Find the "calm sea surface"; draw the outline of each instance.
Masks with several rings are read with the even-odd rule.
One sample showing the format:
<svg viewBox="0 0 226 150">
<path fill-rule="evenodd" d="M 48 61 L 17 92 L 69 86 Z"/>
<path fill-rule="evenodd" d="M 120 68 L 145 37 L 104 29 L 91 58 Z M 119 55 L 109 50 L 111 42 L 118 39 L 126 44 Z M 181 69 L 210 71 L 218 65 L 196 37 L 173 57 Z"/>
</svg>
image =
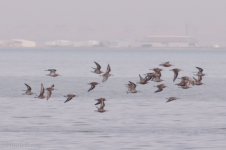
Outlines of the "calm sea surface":
<svg viewBox="0 0 226 150">
<path fill-rule="evenodd" d="M 226 50 L 211 49 L 205 50 L 192 49 L 186 50 L 178 50 L 118 49 L 106 49 L 101 49 L 1 49 L 0 52 L 0 120 L 0 149 L 3 150 L 21 149 L 26 150 L 95 150 L 99 149 L 112 150 L 226 150 L 226 144 Z M 157 83 L 151 82 L 146 85 L 138 85 L 137 88 L 140 92 L 136 94 L 127 94 L 126 84 L 130 81 L 138 82 L 139 78 L 139 74 L 143 75 L 161 63 L 169 60 L 174 66 L 170 68 L 163 68 L 162 76 L 163 82 L 168 86 L 163 92 L 155 93 Z M 204 85 L 200 86 L 195 86 L 186 90 L 180 89 L 174 84 L 180 81 L 172 82 L 173 73 L 169 70 L 174 67 L 180 68 L 183 70 L 179 76 L 192 76 L 197 71 L 196 66 L 202 67 L 206 75 L 203 79 Z M 101 82 L 101 76 L 92 73 L 92 67 L 95 67 L 94 61 L 99 62 L 102 66 L 102 71 L 106 70 L 107 64 L 110 64 L 112 69 L 112 75 L 107 82 L 102 83 L 91 92 L 86 92 L 89 88 L 88 83 L 92 81 Z M 56 89 L 49 101 L 37 99 L 32 96 L 23 95 L 25 88 L 24 83 L 31 85 L 33 92 L 39 95 L 40 85 L 42 82 L 45 87 L 55 84 Z M 106 97 L 106 113 L 96 113 L 95 98 Z M 43 71 L 50 68 L 56 68 L 60 76 L 55 79 L 45 75 L 49 72 Z M 65 99 L 63 96 L 70 93 L 73 93 L 79 96 L 67 103 L 64 103 Z M 181 99 L 169 103 L 165 103 L 166 97 L 175 96 Z"/>
</svg>

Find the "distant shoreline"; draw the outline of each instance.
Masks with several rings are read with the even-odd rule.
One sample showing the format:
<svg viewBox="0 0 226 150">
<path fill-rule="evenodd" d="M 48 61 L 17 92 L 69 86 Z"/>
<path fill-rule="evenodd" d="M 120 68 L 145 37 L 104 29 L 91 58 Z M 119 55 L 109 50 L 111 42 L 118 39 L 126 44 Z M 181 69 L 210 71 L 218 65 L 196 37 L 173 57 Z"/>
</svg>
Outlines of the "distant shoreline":
<svg viewBox="0 0 226 150">
<path fill-rule="evenodd" d="M 117 50 L 115 51 L 124 50 L 145 50 L 149 51 L 164 50 L 168 51 L 175 50 L 186 50 L 184 51 L 191 50 L 203 50 L 201 51 L 210 50 L 218 50 L 222 51 L 226 50 L 226 47 L 221 47 L 217 48 L 211 47 L 151 47 L 147 48 L 141 47 L 42 47 L 28 48 L 24 47 L 16 48 L 10 47 L 6 48 L 0 47 L 0 50 L 46 50 L 44 49 L 49 50 Z"/>
</svg>

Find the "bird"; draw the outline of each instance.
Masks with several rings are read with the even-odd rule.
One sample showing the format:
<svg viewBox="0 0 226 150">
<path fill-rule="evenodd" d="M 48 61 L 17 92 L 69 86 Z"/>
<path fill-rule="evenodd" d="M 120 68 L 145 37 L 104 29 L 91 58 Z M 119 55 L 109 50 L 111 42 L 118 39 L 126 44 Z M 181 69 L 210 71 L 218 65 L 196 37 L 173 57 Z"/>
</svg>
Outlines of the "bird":
<svg viewBox="0 0 226 150">
<path fill-rule="evenodd" d="M 159 88 L 155 91 L 155 93 L 163 91 L 164 87 L 165 88 L 167 87 L 163 84 L 160 84 L 155 87 Z"/>
<path fill-rule="evenodd" d="M 26 89 L 24 94 L 27 95 L 33 95 L 32 89 L 28 84 L 24 83 L 27 89 Z"/>
<path fill-rule="evenodd" d="M 139 73 L 139 77 L 140 81 L 137 83 L 142 84 L 147 84 L 147 82 L 146 78 L 143 78 Z"/>
<path fill-rule="evenodd" d="M 34 98 L 44 99 L 45 97 L 44 92 L 45 94 L 45 89 L 43 85 L 43 83 L 41 83 L 41 85 L 40 94 L 36 97 Z"/>
<path fill-rule="evenodd" d="M 100 83 L 94 82 L 93 82 L 88 83 L 92 86 L 88 89 L 88 93 L 89 92 L 95 88 L 97 84 L 98 85 Z"/>
<path fill-rule="evenodd" d="M 96 108 L 98 108 L 97 111 L 101 113 L 105 112 L 107 110 L 104 109 L 105 105 L 105 103 L 106 99 L 104 98 L 95 99 L 97 100 L 97 104 L 96 102 L 95 105 L 100 105 L 100 106 Z"/>
<path fill-rule="evenodd" d="M 74 94 L 69 94 L 63 97 L 67 97 L 66 101 L 63 103 L 65 103 L 72 100 L 75 96 L 76 98 L 76 95 Z"/>
<path fill-rule="evenodd" d="M 146 73 L 145 80 L 148 81 L 153 80 L 154 77 L 155 79 L 155 73 Z"/>
<path fill-rule="evenodd" d="M 156 73 L 161 74 L 162 69 L 160 68 L 152 68 L 154 69 L 150 69 L 152 70 Z M 161 77 L 161 76 L 160 75 L 160 77 Z"/>
<path fill-rule="evenodd" d="M 183 89 L 187 89 L 190 88 L 191 83 L 193 86 L 193 82 L 188 76 L 184 76 L 180 78 L 182 80 L 180 82 L 175 85 L 177 85 Z"/>
<path fill-rule="evenodd" d="M 136 84 L 130 81 L 129 82 L 127 85 L 128 90 L 127 93 L 137 93 L 136 86 Z"/>
<path fill-rule="evenodd" d="M 173 82 L 175 82 L 176 78 L 177 80 L 178 75 L 181 70 L 182 69 L 175 68 L 170 70 L 171 71 L 173 71 L 174 75 Z"/>
<path fill-rule="evenodd" d="M 104 73 L 101 71 L 101 65 L 95 61 L 94 62 L 96 66 L 96 68 L 91 67 L 95 70 L 91 72 L 98 74 Z"/>
<path fill-rule="evenodd" d="M 44 71 L 49 71 L 49 75 L 48 73 L 47 76 L 56 77 L 60 75 L 55 72 L 58 70 L 54 69 L 49 69 Z"/>
<path fill-rule="evenodd" d="M 101 76 L 103 77 L 102 82 L 103 82 L 107 81 L 110 76 L 111 76 L 110 71 L 111 73 L 111 68 L 109 64 L 108 64 L 106 72 Z"/>
<path fill-rule="evenodd" d="M 49 87 L 47 89 L 46 87 L 47 93 L 46 99 L 48 100 L 51 96 L 52 94 L 52 92 L 54 89 L 54 84 Z"/>
<path fill-rule="evenodd" d="M 164 80 L 161 79 L 161 73 L 162 69 L 160 68 L 152 68 L 154 69 L 150 69 L 154 71 L 154 75 L 152 80 L 156 82 L 160 82 Z"/>
<path fill-rule="evenodd" d="M 165 99 L 167 99 L 166 103 L 167 101 L 167 103 L 178 99 L 180 98 L 174 97 L 170 97 Z"/>
<path fill-rule="evenodd" d="M 160 65 L 160 66 L 167 67 L 171 67 L 173 65 L 169 63 L 171 62 L 168 61 L 166 62 L 165 62 L 161 64 Z"/>
</svg>

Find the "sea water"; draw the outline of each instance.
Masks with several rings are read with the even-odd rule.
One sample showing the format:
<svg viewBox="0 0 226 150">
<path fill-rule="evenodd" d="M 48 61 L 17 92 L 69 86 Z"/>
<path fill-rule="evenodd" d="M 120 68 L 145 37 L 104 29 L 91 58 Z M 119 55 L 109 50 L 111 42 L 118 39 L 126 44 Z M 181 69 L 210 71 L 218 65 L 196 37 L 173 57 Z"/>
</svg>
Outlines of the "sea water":
<svg viewBox="0 0 226 150">
<path fill-rule="evenodd" d="M 0 49 L 0 56 L 0 149 L 3 150 L 22 149 L 29 150 L 73 150 L 77 149 L 82 150 L 95 150 L 99 149 L 116 150 L 151 150 L 180 150 L 184 149 L 195 150 L 226 150 L 226 90 L 225 86 L 226 82 L 226 50 L 210 49 L 203 50 L 197 49 L 123 49 L 109 49 L 105 48 L 81 49 L 70 49 L 56 48 L 54 49 Z M 169 68 L 163 68 L 162 75 L 163 83 L 168 86 L 162 92 L 154 93 L 157 88 L 155 86 L 160 83 L 150 82 L 145 85 L 137 85 L 138 94 L 127 94 L 126 84 L 130 81 L 137 83 L 139 80 L 139 74 L 143 77 L 145 73 L 152 72 L 151 68 L 160 67 L 158 64 L 169 61 L 174 65 Z M 194 67 L 202 67 L 204 70 L 203 85 L 199 86 L 195 86 L 186 90 L 179 88 L 175 85 L 180 79 L 173 82 L 173 72 L 169 70 L 173 68 L 178 68 L 182 69 L 178 77 L 187 76 L 192 78 L 198 70 Z M 98 62 L 101 66 L 104 72 L 110 63 L 112 76 L 106 82 L 102 83 L 102 77 L 91 72 L 95 66 L 94 61 Z M 34 98 L 39 92 L 41 82 L 46 88 L 53 84 L 56 86 L 52 96 L 48 101 Z M 106 98 L 106 113 L 101 113 L 96 112 L 95 99 L 101 97 Z M 55 78 L 47 76 L 48 72 L 46 70 L 54 67 L 61 76 Z M 29 84 L 35 94 L 30 96 L 22 94 L 26 88 L 24 83 Z M 96 81 L 100 83 L 92 92 L 86 92 L 89 88 L 88 82 Z M 71 93 L 78 96 L 66 104 L 64 95 Z M 181 99 L 166 104 L 166 97 L 174 96 Z"/>
</svg>

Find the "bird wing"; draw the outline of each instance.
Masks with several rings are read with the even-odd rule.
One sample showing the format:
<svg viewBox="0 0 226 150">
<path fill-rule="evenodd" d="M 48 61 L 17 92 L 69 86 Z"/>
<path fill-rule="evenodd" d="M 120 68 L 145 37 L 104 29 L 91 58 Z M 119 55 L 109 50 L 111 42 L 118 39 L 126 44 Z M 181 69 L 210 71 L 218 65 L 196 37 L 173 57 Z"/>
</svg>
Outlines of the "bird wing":
<svg viewBox="0 0 226 150">
<path fill-rule="evenodd" d="M 140 81 L 143 81 L 145 79 L 139 74 Z"/>
<path fill-rule="evenodd" d="M 73 97 L 68 97 L 66 101 L 63 103 L 65 103 L 71 100 Z"/>
<path fill-rule="evenodd" d="M 47 98 L 46 96 L 47 100 L 51 97 L 52 93 L 52 90 L 47 90 Z"/>
<path fill-rule="evenodd" d="M 103 77 L 102 82 L 105 82 L 108 78 L 108 74 L 105 73 L 104 75 L 103 73 Z"/>
<path fill-rule="evenodd" d="M 96 69 L 100 70 L 101 68 L 100 64 L 94 61 L 95 64 L 97 68 Z"/>
<path fill-rule="evenodd" d="M 28 84 L 24 83 L 27 88 L 27 90 L 31 91 L 32 89 Z"/>
<path fill-rule="evenodd" d="M 130 83 L 132 87 L 136 88 L 136 84 L 130 81 L 128 82 Z"/>
<path fill-rule="evenodd" d="M 155 92 L 155 93 L 160 92 L 164 89 L 160 88 L 158 88 Z"/>
<path fill-rule="evenodd" d="M 97 100 L 97 103 L 94 104 L 97 105 L 101 103 L 101 100 L 99 99 L 95 99 Z"/>
<path fill-rule="evenodd" d="M 95 88 L 95 85 L 93 84 L 90 85 L 92 86 L 88 89 L 88 93 L 89 92 Z"/>
<path fill-rule="evenodd" d="M 199 71 L 200 72 L 202 73 L 203 71 L 203 69 L 199 67 L 196 67 Z"/>
<path fill-rule="evenodd" d="M 38 96 L 43 96 L 45 91 L 43 84 L 41 82 L 41 86 L 40 95 Z"/>
<path fill-rule="evenodd" d="M 106 72 L 110 73 L 111 69 L 110 65 L 108 63 L 107 70 Z"/>
<path fill-rule="evenodd" d="M 178 75 L 178 71 L 174 70 L 173 69 L 174 75 L 173 82 L 177 79 Z"/>
</svg>

